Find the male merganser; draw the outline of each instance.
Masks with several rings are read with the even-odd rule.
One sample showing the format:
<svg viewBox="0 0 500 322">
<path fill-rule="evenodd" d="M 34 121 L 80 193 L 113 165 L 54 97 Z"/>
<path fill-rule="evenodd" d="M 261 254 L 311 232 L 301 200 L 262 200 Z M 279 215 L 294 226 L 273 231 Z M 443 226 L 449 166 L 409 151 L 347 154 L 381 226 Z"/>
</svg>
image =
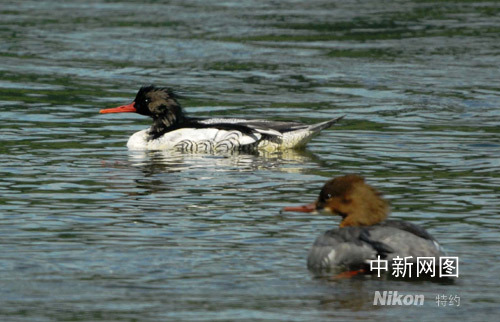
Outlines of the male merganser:
<svg viewBox="0 0 500 322">
<path fill-rule="evenodd" d="M 388 271 L 392 271 L 390 264 L 396 257 L 402 258 L 413 256 L 409 262 L 414 263 L 417 257 L 434 257 L 437 268 L 439 261 L 435 258 L 444 255 L 443 250 L 434 238 L 422 227 L 402 220 L 386 220 L 389 210 L 388 202 L 384 200 L 376 189 L 365 183 L 364 178 L 358 175 L 347 175 L 328 180 L 321 190 L 319 197 L 314 203 L 297 207 L 285 207 L 283 211 L 313 212 L 318 211 L 341 216 L 340 229 L 328 230 L 317 238 L 309 252 L 307 264 L 312 271 L 346 270 L 352 272 L 369 273 L 369 261 L 381 258 L 388 261 Z"/>
<path fill-rule="evenodd" d="M 190 152 L 220 152 L 238 150 L 243 150 L 247 151 L 260 150 L 270 151 L 293 148 L 299 148 L 305 146 L 308 141 L 322 130 L 331 126 L 343 117 L 340 117 L 312 125 L 308 125 L 295 122 L 285 122 L 262 120 L 251 120 L 227 118 L 192 118 L 185 115 L 173 91 L 167 88 L 161 88 L 151 85 L 140 88 L 134 101 L 130 104 L 114 108 L 100 110 L 100 113 L 110 113 L 133 112 L 152 117 L 153 125 L 148 129 L 140 131 L 132 135 L 128 141 L 127 145 L 129 149 L 140 150 L 166 150 L 173 149 Z"/>
</svg>

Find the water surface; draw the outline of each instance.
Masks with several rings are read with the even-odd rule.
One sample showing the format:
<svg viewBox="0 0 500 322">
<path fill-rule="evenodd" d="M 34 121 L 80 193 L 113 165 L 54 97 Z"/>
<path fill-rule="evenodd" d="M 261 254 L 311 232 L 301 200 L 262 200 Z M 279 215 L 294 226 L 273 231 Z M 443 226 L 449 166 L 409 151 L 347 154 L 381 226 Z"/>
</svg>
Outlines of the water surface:
<svg viewBox="0 0 500 322">
<path fill-rule="evenodd" d="M 253 1 L 71 1 L 25 1 L 3 1 L 0 7 L 0 173 L 0 286 L 0 319 L 4 321 L 87 320 L 277 320 L 296 321 L 398 319 L 444 320 L 462 318 L 484 320 L 499 313 L 499 232 L 500 168 L 499 55 L 500 7 L 497 2 L 433 1 L 306 1 L 269 2 Z M 314 278 L 305 267 L 307 251 L 318 234 L 339 224 L 337 218 L 304 214 L 279 214 L 283 206 L 311 202 L 327 178 L 348 173 L 361 173 L 392 202 L 392 217 L 409 220 L 427 228 L 451 254 L 460 257 L 460 276 L 455 284 L 374 280 L 331 280 Z M 133 132 L 146 128 L 151 120 L 132 114 L 99 115 L 98 110 L 129 103 L 141 85 L 153 83 L 172 87 L 185 97 L 180 101 L 190 115 L 264 118 L 311 123 L 346 114 L 342 123 L 315 138 L 305 151 L 260 155 L 197 155 L 157 152 L 135 153 L 126 150 L 126 141 Z M 372 305 L 375 290 L 425 295 L 424 307 L 384 307 Z M 460 306 L 437 307 L 436 295 L 460 296 Z"/>
</svg>

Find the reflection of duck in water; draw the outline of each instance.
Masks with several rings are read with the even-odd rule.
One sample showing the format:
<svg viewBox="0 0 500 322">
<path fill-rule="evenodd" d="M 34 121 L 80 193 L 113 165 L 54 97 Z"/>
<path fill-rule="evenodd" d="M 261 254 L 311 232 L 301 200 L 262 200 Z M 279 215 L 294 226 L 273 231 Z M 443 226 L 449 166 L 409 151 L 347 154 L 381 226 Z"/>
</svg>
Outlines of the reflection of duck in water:
<svg viewBox="0 0 500 322">
<path fill-rule="evenodd" d="M 436 269 L 438 265 L 437 257 L 445 255 L 440 246 L 434 238 L 423 228 L 414 224 L 400 220 L 386 220 L 389 210 L 388 203 L 381 196 L 379 192 L 367 184 L 361 176 L 355 175 L 348 175 L 328 180 L 321 190 L 318 199 L 311 204 L 297 207 L 285 207 L 284 211 L 310 212 L 319 211 L 338 215 L 342 217 L 339 229 L 328 230 L 317 238 L 310 250 L 307 263 L 309 268 L 314 271 L 341 270 L 346 270 L 353 274 L 369 272 L 369 261 L 381 257 L 388 261 L 388 269 L 391 269 L 391 262 L 398 256 L 402 258 L 412 256 L 413 265 L 418 257 L 430 257 L 435 259 Z"/>
<path fill-rule="evenodd" d="M 289 149 L 272 152 L 260 151 L 256 151 L 251 153 L 236 151 L 232 151 L 221 154 L 205 154 L 187 153 L 179 151 L 165 150 L 150 151 L 144 150 L 129 150 L 129 165 L 142 169 L 149 174 L 156 173 L 175 172 L 186 171 L 190 169 L 201 168 L 207 170 L 207 174 L 211 170 L 217 170 L 219 174 L 226 169 L 231 172 L 236 166 L 239 171 L 254 171 L 260 169 L 271 169 L 287 173 L 300 173 L 305 170 L 304 165 L 309 162 L 318 163 L 322 161 L 310 151 Z"/>
<path fill-rule="evenodd" d="M 309 125 L 293 122 L 286 122 L 262 120 L 251 120 L 227 118 L 190 118 L 185 115 L 173 92 L 166 88 L 159 88 L 151 85 L 140 89 L 137 94 L 135 99 L 131 104 L 109 109 L 103 109 L 99 113 L 110 113 L 133 112 L 152 117 L 153 125 L 148 129 L 140 131 L 132 135 L 127 143 L 128 149 L 147 150 L 169 150 L 173 149 L 190 152 L 220 152 L 236 150 L 252 151 L 257 150 L 273 151 L 278 150 L 303 147 L 316 135 L 322 130 L 335 124 L 341 117 L 320 123 Z"/>
</svg>

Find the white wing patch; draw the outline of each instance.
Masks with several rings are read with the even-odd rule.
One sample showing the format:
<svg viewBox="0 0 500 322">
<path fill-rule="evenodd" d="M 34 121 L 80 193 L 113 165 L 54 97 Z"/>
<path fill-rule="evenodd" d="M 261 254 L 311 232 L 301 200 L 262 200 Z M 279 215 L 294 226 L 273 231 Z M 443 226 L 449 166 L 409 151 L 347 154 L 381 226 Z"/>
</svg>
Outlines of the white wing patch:
<svg viewBox="0 0 500 322">
<path fill-rule="evenodd" d="M 228 118 L 213 118 L 209 119 L 204 119 L 196 121 L 202 124 L 216 124 L 220 123 L 231 124 L 238 124 L 248 122 L 250 121 L 244 119 Z"/>
<path fill-rule="evenodd" d="M 282 133 L 269 127 L 265 126 L 260 126 L 254 123 L 257 121 L 260 123 L 267 123 L 271 124 L 271 121 L 263 120 L 256 120 L 251 121 L 249 120 L 241 119 L 227 118 L 229 119 L 221 118 L 214 118 L 208 119 L 198 121 L 199 123 L 208 125 L 215 124 L 239 124 L 247 127 L 252 130 L 262 134 L 273 136 L 281 137 Z"/>
<path fill-rule="evenodd" d="M 336 254 L 336 252 L 333 248 L 333 250 L 331 250 L 327 256 L 329 261 L 330 261 L 330 263 L 334 262 Z"/>
<path fill-rule="evenodd" d="M 276 136 L 281 138 L 282 137 L 282 133 L 276 130 L 271 129 L 269 128 L 251 127 L 249 127 L 253 130 L 259 133 L 268 135 L 272 136 Z"/>
<path fill-rule="evenodd" d="M 333 248 L 326 256 L 321 259 L 321 263 L 322 267 L 330 267 L 334 262 L 336 254 L 336 252 Z"/>
</svg>

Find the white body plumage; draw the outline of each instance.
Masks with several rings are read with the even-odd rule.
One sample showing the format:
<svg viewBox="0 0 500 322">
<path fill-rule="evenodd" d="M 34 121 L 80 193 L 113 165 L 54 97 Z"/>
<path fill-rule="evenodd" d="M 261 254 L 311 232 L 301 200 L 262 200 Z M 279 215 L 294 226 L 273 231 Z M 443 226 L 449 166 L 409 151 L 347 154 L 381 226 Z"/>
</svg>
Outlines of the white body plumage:
<svg viewBox="0 0 500 322">
<path fill-rule="evenodd" d="M 284 134 L 266 133 L 255 131 L 250 134 L 246 134 L 236 130 L 225 130 L 214 128 L 181 128 L 181 129 L 170 131 L 155 139 L 149 139 L 149 129 L 137 132 L 131 136 L 127 143 L 127 147 L 132 150 L 177 150 L 196 153 L 226 152 L 230 151 L 243 150 L 247 151 L 256 150 L 262 150 L 270 152 L 278 150 L 293 148 L 298 148 L 305 145 L 316 133 L 307 129 L 301 129 L 284 133 Z"/>
</svg>

